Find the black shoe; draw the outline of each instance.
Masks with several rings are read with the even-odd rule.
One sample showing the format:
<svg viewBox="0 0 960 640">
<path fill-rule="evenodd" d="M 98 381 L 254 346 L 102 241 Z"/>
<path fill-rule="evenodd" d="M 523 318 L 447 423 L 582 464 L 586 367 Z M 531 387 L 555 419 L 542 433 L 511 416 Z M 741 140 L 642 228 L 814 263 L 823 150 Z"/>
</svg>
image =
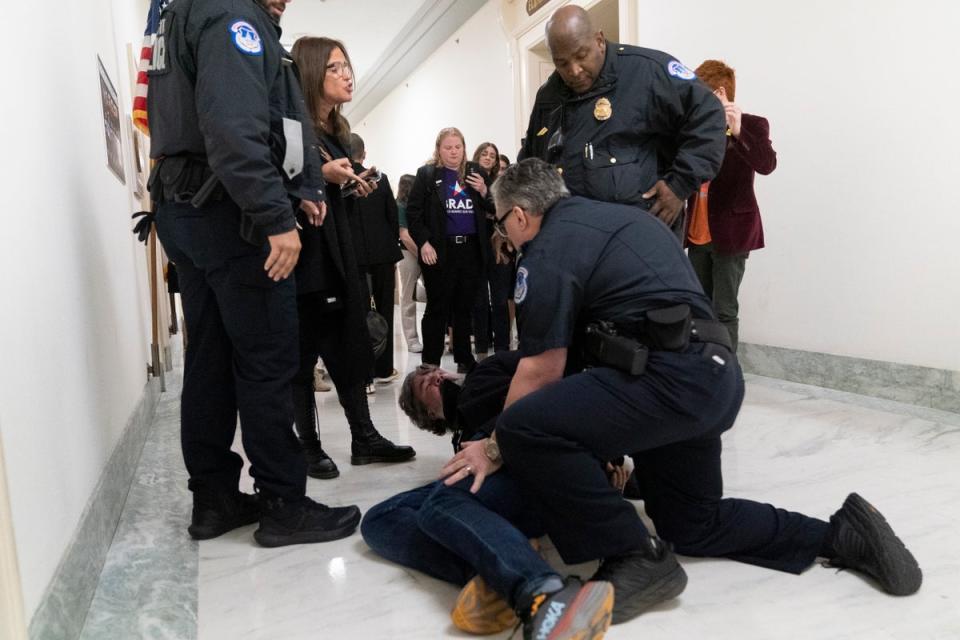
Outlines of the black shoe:
<svg viewBox="0 0 960 640">
<path fill-rule="evenodd" d="M 614 588 L 610 583 L 594 581 L 583 583 L 574 576 L 566 579 L 561 590 L 548 594 L 536 595 L 529 606 L 524 606 L 518 615 L 523 621 L 523 636 L 525 640 L 591 640 L 603 637 L 611 623 L 611 614 L 614 604 Z"/>
<path fill-rule="evenodd" d="M 674 555 L 660 539 L 651 537 L 648 546 L 644 549 L 605 559 L 591 580 L 602 580 L 612 583 L 615 591 L 615 599 L 613 609 L 613 624 L 618 624 L 628 621 L 655 605 L 676 597 L 683 591 L 687 583 L 687 576 Z"/>
<path fill-rule="evenodd" d="M 307 464 L 307 475 L 314 478 L 323 479 L 330 479 L 338 477 L 340 474 L 339 470 L 334 461 L 323 450 L 319 441 L 306 441 L 302 440 L 300 442 L 304 452 Z"/>
<path fill-rule="evenodd" d="M 457 374 L 469 374 L 475 367 L 478 361 L 474 360 L 473 361 L 464 363 L 457 363 Z"/>
<path fill-rule="evenodd" d="M 355 506 L 338 507 L 332 508 L 314 501 L 306 496 L 294 502 L 286 501 L 280 498 L 263 499 L 263 510 L 260 520 L 260 526 L 254 533 L 255 540 L 264 547 L 276 547 L 295 544 L 315 543 L 335 540 L 349 536 L 354 532 L 361 519 L 360 509 Z"/>
<path fill-rule="evenodd" d="M 258 496 L 247 494 L 237 491 L 228 493 L 220 492 L 199 492 L 194 492 L 193 501 L 192 520 L 187 531 L 194 540 L 205 540 L 217 537 L 234 529 L 255 523 L 259 520 L 261 514 Z"/>
<path fill-rule="evenodd" d="M 363 465 L 373 463 L 388 463 L 409 461 L 415 457 L 416 453 L 411 446 L 397 446 L 374 430 L 372 434 L 367 434 L 359 437 L 355 435 L 351 447 L 351 465 Z"/>
<path fill-rule="evenodd" d="M 903 596 L 913 594 L 921 587 L 922 573 L 915 558 L 895 534 L 880 512 L 858 494 L 852 492 L 846 499 L 842 507 L 831 518 L 825 547 L 833 551 L 828 559 L 830 566 L 849 568 L 873 577 L 887 593 Z"/>
</svg>

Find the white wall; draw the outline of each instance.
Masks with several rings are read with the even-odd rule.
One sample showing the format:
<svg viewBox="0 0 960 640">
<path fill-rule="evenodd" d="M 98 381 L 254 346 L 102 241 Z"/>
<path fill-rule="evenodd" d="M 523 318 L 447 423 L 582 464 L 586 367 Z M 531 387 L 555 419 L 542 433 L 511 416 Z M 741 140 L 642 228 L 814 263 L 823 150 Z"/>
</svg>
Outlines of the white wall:
<svg viewBox="0 0 960 640">
<path fill-rule="evenodd" d="M 741 295 L 741 341 L 955 370 L 960 370 L 960 340 L 956 337 L 960 309 L 960 215 L 955 186 L 960 174 L 960 121 L 955 110 L 960 99 L 960 80 L 955 72 L 960 4 L 944 0 L 919 3 L 857 0 L 780 3 L 761 0 L 732 0 L 721 5 L 709 0 L 677 0 L 669 3 L 639 0 L 639 44 L 668 51 L 693 68 L 706 58 L 723 58 L 737 70 L 737 101 L 747 111 L 768 117 L 780 166 L 770 177 L 757 177 L 757 192 L 764 220 L 767 248 L 751 254 Z"/>
<path fill-rule="evenodd" d="M 488 2 L 403 83 L 361 121 L 351 123 L 354 131 L 364 138 L 367 148 L 367 164 L 374 164 L 387 173 L 394 188 L 403 173 L 414 173 L 432 155 L 437 134 L 443 127 L 456 126 L 464 133 L 469 158 L 481 142 L 492 141 L 514 161 L 519 145 L 514 130 L 512 69 L 508 42 L 499 23 L 497 2 Z"/>
<path fill-rule="evenodd" d="M 121 90 L 120 112 L 129 114 L 130 104 L 125 46 L 129 40 L 140 44 L 146 5 L 140 0 L 37 0 L 5 6 L 3 48 L 4 98 L 0 103 L 0 124 L 3 128 L 2 217 L 4 249 L 0 254 L 0 298 L 5 302 L 0 321 L 0 412 L 10 495 L 26 613 L 32 616 L 128 419 L 144 391 L 150 339 L 144 251 L 131 235 L 130 146 L 124 137 L 128 186 L 124 186 L 107 170 L 96 55 L 100 56 L 115 86 Z"/>
</svg>

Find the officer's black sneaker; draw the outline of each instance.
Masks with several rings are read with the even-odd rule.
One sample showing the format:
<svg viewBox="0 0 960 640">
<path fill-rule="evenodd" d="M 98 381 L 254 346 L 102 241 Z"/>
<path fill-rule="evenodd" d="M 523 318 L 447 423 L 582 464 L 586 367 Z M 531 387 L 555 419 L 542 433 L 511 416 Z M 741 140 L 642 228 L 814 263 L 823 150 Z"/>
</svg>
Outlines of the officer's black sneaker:
<svg viewBox="0 0 960 640">
<path fill-rule="evenodd" d="M 611 582 L 615 591 L 615 597 L 612 620 L 614 625 L 628 621 L 655 605 L 676 597 L 683 591 L 687 583 L 687 576 L 674 555 L 660 539 L 651 536 L 643 549 L 603 560 L 599 568 L 591 579 Z"/>
<path fill-rule="evenodd" d="M 831 566 L 853 569 L 874 578 L 887 593 L 903 596 L 913 594 L 921 587 L 922 573 L 915 558 L 895 534 L 880 512 L 868 502 L 856 493 L 851 493 L 846 499 L 842 507 L 831 517 L 825 548 L 830 550 L 828 560 Z"/>
<path fill-rule="evenodd" d="M 307 475 L 314 478 L 323 479 L 330 479 L 338 477 L 340 474 L 339 470 L 334 461 L 323 450 L 319 441 L 308 441 L 300 440 L 304 452 L 307 464 Z"/>
<path fill-rule="evenodd" d="M 403 462 L 413 459 L 417 453 L 411 446 L 396 445 L 374 430 L 361 436 L 355 434 L 351 445 L 351 465 L 364 465 L 372 463 L 384 463 Z"/>
<path fill-rule="evenodd" d="M 276 547 L 295 544 L 315 543 L 335 540 L 349 536 L 354 532 L 361 519 L 361 513 L 357 506 L 336 507 L 332 508 L 314 501 L 307 497 L 291 502 L 275 497 L 262 499 L 263 510 L 260 520 L 260 526 L 254 533 L 255 540 L 264 547 Z"/>
<path fill-rule="evenodd" d="M 523 636 L 525 640 L 590 640 L 602 638 L 611 624 L 611 614 L 614 604 L 614 588 L 610 583 L 599 581 L 581 582 L 578 578 L 570 577 L 563 581 L 563 587 L 558 591 L 534 596 L 531 603 L 521 602 L 518 614 L 523 623 Z"/>
<path fill-rule="evenodd" d="M 194 540 L 205 540 L 217 537 L 236 528 L 256 523 L 260 518 L 261 511 L 258 496 L 243 493 L 238 491 L 228 492 L 196 491 L 193 497 L 192 523 L 188 526 L 188 532 Z"/>
</svg>

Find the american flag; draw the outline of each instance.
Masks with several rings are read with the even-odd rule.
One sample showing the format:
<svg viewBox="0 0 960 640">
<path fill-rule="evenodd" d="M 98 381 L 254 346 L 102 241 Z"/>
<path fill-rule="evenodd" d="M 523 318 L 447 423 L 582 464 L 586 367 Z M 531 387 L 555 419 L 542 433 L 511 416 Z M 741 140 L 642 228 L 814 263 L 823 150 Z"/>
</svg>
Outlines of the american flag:
<svg viewBox="0 0 960 640">
<path fill-rule="evenodd" d="M 147 107 L 148 79 L 147 72 L 152 62 L 153 50 L 156 34 L 159 29 L 161 12 L 172 0 L 151 0 L 140 58 L 133 104 L 133 122 L 145 135 L 149 135 Z"/>
</svg>

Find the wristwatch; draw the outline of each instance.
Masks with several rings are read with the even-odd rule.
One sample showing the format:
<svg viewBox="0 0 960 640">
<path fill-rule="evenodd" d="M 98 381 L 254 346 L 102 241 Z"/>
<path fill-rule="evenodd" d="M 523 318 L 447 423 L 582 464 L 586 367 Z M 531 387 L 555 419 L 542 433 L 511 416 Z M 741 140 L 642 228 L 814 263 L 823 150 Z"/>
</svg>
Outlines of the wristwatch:
<svg viewBox="0 0 960 640">
<path fill-rule="evenodd" d="M 484 453 L 492 463 L 498 463 L 502 461 L 500 450 L 497 442 L 494 436 L 492 436 L 486 440 L 484 447 Z"/>
</svg>

